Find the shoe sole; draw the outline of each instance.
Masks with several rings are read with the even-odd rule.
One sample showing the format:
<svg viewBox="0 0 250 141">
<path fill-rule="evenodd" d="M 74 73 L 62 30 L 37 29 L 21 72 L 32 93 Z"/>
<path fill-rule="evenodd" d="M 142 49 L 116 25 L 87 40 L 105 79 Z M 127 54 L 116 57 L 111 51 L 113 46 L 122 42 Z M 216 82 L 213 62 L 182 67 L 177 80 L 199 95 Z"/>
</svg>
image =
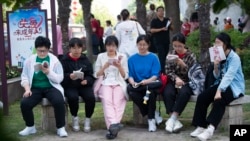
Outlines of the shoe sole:
<svg viewBox="0 0 250 141">
<path fill-rule="evenodd" d="M 72 129 L 75 133 L 76 132 L 80 131 L 80 127 L 78 128 L 77 129 L 72 127 Z"/>
<path fill-rule="evenodd" d="M 82 130 L 86 133 L 87 133 L 91 131 L 91 128 L 87 129 L 86 128 Z"/>
<path fill-rule="evenodd" d="M 183 126 L 180 127 L 176 129 L 173 129 L 173 133 L 179 133 L 181 130 Z"/>
<path fill-rule="evenodd" d="M 24 135 L 19 132 L 19 135 L 23 136 L 27 136 L 33 134 L 34 134 L 38 131 L 34 130 L 36 131 L 33 131 L 26 135 L 27 134 Z"/>
<path fill-rule="evenodd" d="M 211 139 L 211 137 L 207 139 L 201 138 L 203 137 L 195 136 L 201 141 L 206 141 Z"/>
</svg>

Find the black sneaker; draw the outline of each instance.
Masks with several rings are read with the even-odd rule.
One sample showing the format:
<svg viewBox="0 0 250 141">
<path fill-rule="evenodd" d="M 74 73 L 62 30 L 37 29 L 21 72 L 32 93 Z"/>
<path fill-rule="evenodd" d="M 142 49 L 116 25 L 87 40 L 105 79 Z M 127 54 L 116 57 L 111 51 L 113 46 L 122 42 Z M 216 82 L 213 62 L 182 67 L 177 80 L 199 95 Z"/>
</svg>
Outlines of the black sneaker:
<svg viewBox="0 0 250 141">
<path fill-rule="evenodd" d="M 106 133 L 106 138 L 110 140 L 114 139 L 118 136 L 116 135 L 114 135 L 110 133 L 112 132 L 108 131 L 107 135 Z"/>
<path fill-rule="evenodd" d="M 119 124 L 111 124 L 109 128 L 110 133 L 113 135 L 117 136 L 118 132 L 119 132 L 120 128 Z"/>
</svg>

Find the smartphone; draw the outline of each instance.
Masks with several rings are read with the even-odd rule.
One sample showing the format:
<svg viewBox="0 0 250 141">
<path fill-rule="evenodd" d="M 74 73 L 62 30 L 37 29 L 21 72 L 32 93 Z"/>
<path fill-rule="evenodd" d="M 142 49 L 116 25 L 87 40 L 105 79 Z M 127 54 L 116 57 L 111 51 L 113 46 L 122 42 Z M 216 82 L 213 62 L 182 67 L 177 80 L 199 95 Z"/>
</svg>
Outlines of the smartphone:
<svg viewBox="0 0 250 141">
<path fill-rule="evenodd" d="M 109 59 L 108 61 L 110 65 L 113 65 L 114 63 L 115 61 L 116 63 L 117 59 Z"/>
</svg>

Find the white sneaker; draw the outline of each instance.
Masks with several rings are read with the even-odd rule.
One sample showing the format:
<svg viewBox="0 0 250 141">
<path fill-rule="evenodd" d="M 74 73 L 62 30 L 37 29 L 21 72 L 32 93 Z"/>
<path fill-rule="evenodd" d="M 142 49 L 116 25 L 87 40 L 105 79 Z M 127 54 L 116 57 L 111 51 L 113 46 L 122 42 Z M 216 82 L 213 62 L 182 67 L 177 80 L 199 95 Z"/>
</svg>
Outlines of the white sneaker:
<svg viewBox="0 0 250 141">
<path fill-rule="evenodd" d="M 180 130 L 183 126 L 183 124 L 178 120 L 176 120 L 174 124 L 173 132 L 175 132 L 176 133 L 180 131 Z"/>
<path fill-rule="evenodd" d="M 57 131 L 57 135 L 61 137 L 67 137 L 68 135 L 65 129 L 65 127 L 60 127 L 62 128 L 58 128 Z"/>
<path fill-rule="evenodd" d="M 26 126 L 26 128 L 19 132 L 19 135 L 24 136 L 30 135 L 31 134 L 35 134 L 37 132 L 35 126 L 31 126 L 31 127 Z"/>
<path fill-rule="evenodd" d="M 83 130 L 85 132 L 90 132 L 91 130 L 90 122 L 91 124 L 90 118 L 86 118 L 84 121 L 84 125 Z"/>
<path fill-rule="evenodd" d="M 197 127 L 194 131 L 190 133 L 191 138 L 192 137 L 196 137 L 200 134 L 205 130 L 203 127 Z"/>
<path fill-rule="evenodd" d="M 76 115 L 76 117 L 72 116 L 72 127 L 73 131 L 79 131 L 80 129 L 79 123 L 79 119 Z"/>
<path fill-rule="evenodd" d="M 155 119 L 148 119 L 148 131 L 151 132 L 155 132 L 157 128 L 156 126 L 156 122 Z"/>
<path fill-rule="evenodd" d="M 161 117 L 159 112 L 157 111 L 155 111 L 155 117 L 156 123 L 158 126 L 161 122 L 162 123 L 163 120 L 162 117 Z"/>
<path fill-rule="evenodd" d="M 205 129 L 202 133 L 197 136 L 198 139 L 202 141 L 205 141 L 212 138 L 213 134 L 213 131 L 209 130 L 210 129 Z"/>
<path fill-rule="evenodd" d="M 166 124 L 165 130 L 170 133 L 174 132 L 173 131 L 174 126 L 175 122 L 173 119 L 170 118 L 166 121 L 165 126 Z"/>
</svg>

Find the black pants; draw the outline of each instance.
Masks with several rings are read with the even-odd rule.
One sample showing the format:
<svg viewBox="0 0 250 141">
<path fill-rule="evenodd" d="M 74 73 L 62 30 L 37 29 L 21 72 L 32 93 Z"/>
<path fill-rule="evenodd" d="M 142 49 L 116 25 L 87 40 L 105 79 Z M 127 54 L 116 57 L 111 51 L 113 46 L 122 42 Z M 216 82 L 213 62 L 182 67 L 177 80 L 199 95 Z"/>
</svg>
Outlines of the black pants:
<svg viewBox="0 0 250 141">
<path fill-rule="evenodd" d="M 145 103 L 144 105 L 143 101 L 144 101 L 143 97 L 145 96 L 146 92 L 146 90 L 136 91 L 131 91 L 131 89 L 133 89 L 131 85 L 128 85 L 128 93 L 133 102 L 137 105 L 142 115 L 143 116 L 144 116 L 148 115 L 148 119 L 154 119 L 155 117 L 156 104 L 157 90 L 159 89 L 153 90 L 148 90 L 151 92 L 149 96 L 149 98 L 146 105 Z"/>
<path fill-rule="evenodd" d="M 53 87 L 51 88 L 33 88 L 31 89 L 32 93 L 32 95 L 26 98 L 27 97 L 22 98 L 20 108 L 21 106 L 21 110 L 23 118 L 26 124 L 26 126 L 32 126 L 34 125 L 34 121 L 33 108 L 39 103 L 40 103 L 43 97 L 47 98 L 50 102 L 54 108 L 55 117 L 56 123 L 56 127 L 59 128 L 65 126 L 65 111 L 64 100 L 63 96 L 59 90 Z"/>
<path fill-rule="evenodd" d="M 161 67 L 161 72 L 164 73 L 165 73 L 165 65 L 166 57 L 169 51 L 169 43 L 160 43 L 155 40 L 154 39 L 154 44 L 157 50 L 160 63 Z"/>
<path fill-rule="evenodd" d="M 163 93 L 163 98 L 166 109 L 166 113 L 169 114 L 173 112 L 175 112 L 179 113 L 180 116 L 181 114 L 185 108 L 189 100 L 191 95 L 193 94 L 192 90 L 189 86 L 188 84 L 181 86 L 183 87 L 179 89 L 175 88 L 175 85 L 173 81 L 169 80 L 169 81 L 166 86 Z"/>
<path fill-rule="evenodd" d="M 79 97 L 80 95 L 83 99 L 85 103 L 85 116 L 90 119 L 94 111 L 95 105 L 95 98 L 92 87 L 81 87 L 79 88 L 65 88 L 65 95 L 67 98 L 70 110 L 72 116 L 77 116 L 79 107 Z"/>
<path fill-rule="evenodd" d="M 100 53 L 102 53 L 106 51 L 103 41 L 103 40 L 102 36 L 99 40 L 100 49 Z"/>
<path fill-rule="evenodd" d="M 232 91 L 230 87 L 227 88 L 225 92 L 221 92 L 221 97 L 223 98 L 216 100 L 214 100 L 214 97 L 216 93 L 218 86 L 219 85 L 215 85 L 211 87 L 210 87 L 198 96 L 196 104 L 192 123 L 194 126 L 198 126 L 206 128 L 208 126 L 206 125 L 212 124 L 216 129 L 224 114 L 226 106 L 235 99 L 233 96 L 233 95 Z M 212 108 L 206 119 L 208 108 L 211 103 L 213 104 Z"/>
</svg>

